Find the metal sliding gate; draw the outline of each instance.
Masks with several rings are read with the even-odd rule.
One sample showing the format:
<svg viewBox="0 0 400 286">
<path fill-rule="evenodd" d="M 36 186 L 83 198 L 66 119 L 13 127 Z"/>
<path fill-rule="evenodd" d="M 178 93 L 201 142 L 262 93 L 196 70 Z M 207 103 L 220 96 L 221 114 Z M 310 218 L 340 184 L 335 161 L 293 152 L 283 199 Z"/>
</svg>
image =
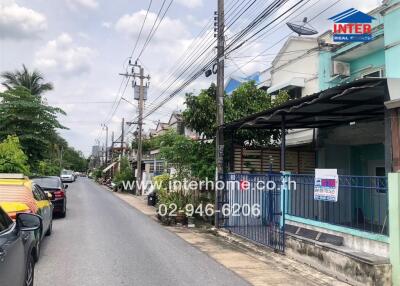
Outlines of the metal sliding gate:
<svg viewBox="0 0 400 286">
<path fill-rule="evenodd" d="M 229 173 L 223 175 L 224 185 L 224 189 L 219 192 L 219 201 L 217 213 L 219 217 L 220 227 L 224 228 L 242 237 L 269 247 L 279 252 L 284 252 L 285 244 L 285 221 L 284 217 L 285 211 L 285 196 L 286 192 L 282 190 L 282 181 L 284 178 L 281 173 L 259 174 L 241 174 Z"/>
</svg>

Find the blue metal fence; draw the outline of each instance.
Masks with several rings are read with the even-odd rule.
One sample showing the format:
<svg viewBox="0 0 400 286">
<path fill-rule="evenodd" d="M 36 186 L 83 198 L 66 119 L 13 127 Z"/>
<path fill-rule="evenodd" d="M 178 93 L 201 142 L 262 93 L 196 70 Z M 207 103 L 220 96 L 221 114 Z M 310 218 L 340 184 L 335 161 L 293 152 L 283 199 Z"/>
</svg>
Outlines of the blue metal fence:
<svg viewBox="0 0 400 286">
<path fill-rule="evenodd" d="M 388 235 L 388 207 L 387 184 L 387 177 L 367 176 L 339 176 L 339 190 L 337 202 L 320 201 L 314 200 L 314 175 L 303 175 L 291 174 L 291 181 L 296 182 L 296 190 L 291 184 L 287 205 L 287 214 L 294 216 L 328 223 L 352 228 L 364 231 L 381 234 Z"/>
<path fill-rule="evenodd" d="M 388 235 L 388 210 L 387 177 L 367 176 L 339 176 L 339 190 L 337 202 L 314 200 L 314 175 L 305 175 L 293 174 L 289 175 L 290 181 L 296 183 L 283 184 L 288 175 L 283 175 L 279 173 L 261 174 L 245 174 L 229 173 L 222 176 L 226 185 L 219 198 L 218 214 L 220 225 L 236 234 L 279 251 L 283 252 L 285 244 L 285 214 L 302 218 L 346 227 L 379 234 Z M 254 207 L 259 207 L 260 213 L 253 212 Z M 283 186 L 288 187 L 288 191 L 284 191 Z"/>
<path fill-rule="evenodd" d="M 282 224 L 284 213 L 281 202 L 281 174 L 232 174 L 224 174 L 225 187 L 221 195 L 219 202 L 219 210 L 220 225 L 236 234 L 256 242 L 270 247 L 278 251 L 284 252 L 284 224 Z M 265 184 L 268 182 L 274 182 L 278 188 L 267 190 Z"/>
</svg>

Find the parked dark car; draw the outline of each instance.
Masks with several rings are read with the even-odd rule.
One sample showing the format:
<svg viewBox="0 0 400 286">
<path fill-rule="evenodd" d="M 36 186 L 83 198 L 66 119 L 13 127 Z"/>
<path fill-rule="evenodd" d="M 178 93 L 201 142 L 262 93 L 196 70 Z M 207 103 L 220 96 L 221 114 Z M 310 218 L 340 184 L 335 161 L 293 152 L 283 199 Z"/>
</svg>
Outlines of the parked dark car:
<svg viewBox="0 0 400 286">
<path fill-rule="evenodd" d="M 46 176 L 42 177 L 37 177 L 32 180 L 37 184 L 46 192 L 51 195 L 50 199 L 53 205 L 53 213 L 58 215 L 62 217 L 66 216 L 67 201 L 66 192 L 68 185 L 64 185 L 60 178 L 56 176 Z"/>
<path fill-rule="evenodd" d="M 34 278 L 34 271 L 35 261 L 34 257 L 36 244 L 35 239 L 34 232 L 42 227 L 42 221 L 40 216 L 34 214 L 22 213 L 17 214 L 16 222 L 13 222 L 0 206 L 0 284 L 10 286 L 33 286 Z"/>
</svg>

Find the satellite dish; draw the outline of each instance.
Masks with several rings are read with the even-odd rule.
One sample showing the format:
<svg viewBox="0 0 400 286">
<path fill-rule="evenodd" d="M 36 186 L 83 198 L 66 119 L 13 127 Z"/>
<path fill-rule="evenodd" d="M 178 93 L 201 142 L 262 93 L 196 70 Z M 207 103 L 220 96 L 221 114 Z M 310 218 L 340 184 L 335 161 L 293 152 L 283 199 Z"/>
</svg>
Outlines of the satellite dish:
<svg viewBox="0 0 400 286">
<path fill-rule="evenodd" d="M 318 33 L 318 31 L 313 28 L 308 22 L 307 24 L 307 17 L 305 17 L 301 23 L 301 24 L 292 23 L 288 22 L 287 25 L 291 30 L 299 35 L 299 36 L 304 35 L 313 35 Z"/>
</svg>

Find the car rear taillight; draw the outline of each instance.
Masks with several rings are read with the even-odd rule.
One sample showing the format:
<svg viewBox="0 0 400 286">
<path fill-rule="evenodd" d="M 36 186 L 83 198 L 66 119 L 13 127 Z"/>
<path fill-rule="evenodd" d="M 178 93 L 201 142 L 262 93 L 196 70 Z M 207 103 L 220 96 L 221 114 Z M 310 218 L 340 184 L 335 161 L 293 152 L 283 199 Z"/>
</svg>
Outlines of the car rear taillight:
<svg viewBox="0 0 400 286">
<path fill-rule="evenodd" d="M 64 190 L 60 189 L 61 190 L 56 191 L 53 193 L 55 198 L 61 198 L 65 197 L 65 194 Z"/>
</svg>

